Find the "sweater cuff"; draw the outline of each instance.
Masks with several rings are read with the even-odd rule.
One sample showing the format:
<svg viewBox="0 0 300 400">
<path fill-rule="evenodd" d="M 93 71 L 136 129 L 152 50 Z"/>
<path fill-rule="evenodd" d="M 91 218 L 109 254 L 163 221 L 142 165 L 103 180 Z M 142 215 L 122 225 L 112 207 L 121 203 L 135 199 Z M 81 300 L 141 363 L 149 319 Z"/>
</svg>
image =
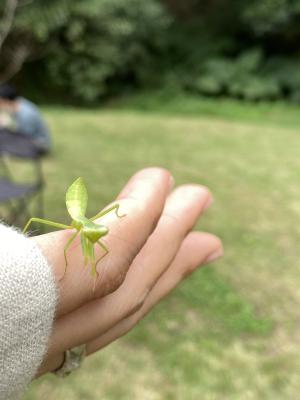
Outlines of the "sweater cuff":
<svg viewBox="0 0 300 400">
<path fill-rule="evenodd" d="M 10 400 L 18 398 L 35 375 L 44 357 L 51 332 L 58 295 L 57 289 L 51 267 L 34 241 L 19 233 L 15 229 L 0 225 L 0 399 Z"/>
</svg>

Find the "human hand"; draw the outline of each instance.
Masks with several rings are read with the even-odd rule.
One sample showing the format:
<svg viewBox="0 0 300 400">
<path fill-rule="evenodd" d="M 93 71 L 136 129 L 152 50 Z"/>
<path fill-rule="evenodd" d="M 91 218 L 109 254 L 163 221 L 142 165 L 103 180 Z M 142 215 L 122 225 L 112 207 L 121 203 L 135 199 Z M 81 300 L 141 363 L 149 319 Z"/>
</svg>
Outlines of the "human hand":
<svg viewBox="0 0 300 400">
<path fill-rule="evenodd" d="M 70 230 L 58 231 L 33 238 L 37 243 L 52 266 L 59 290 L 59 301 L 52 333 L 46 357 L 40 368 L 39 375 L 55 370 L 62 364 L 65 350 L 81 344 L 87 344 L 87 354 L 91 354 L 107 345 L 132 329 L 145 314 L 200 265 L 213 261 L 222 255 L 222 244 L 216 236 L 207 233 L 191 232 L 199 217 L 211 203 L 212 198 L 207 188 L 197 185 L 183 185 L 172 191 L 173 180 L 168 171 L 157 168 L 149 168 L 140 171 L 133 176 L 116 199 L 120 205 L 120 212 L 127 217 L 120 220 L 112 213 L 101 219 L 101 223 L 109 227 L 109 233 L 105 240 L 110 253 L 99 262 L 97 269 L 100 275 L 93 290 L 94 283 L 89 268 L 83 268 L 83 259 L 79 240 L 75 240 L 68 253 L 69 264 L 65 277 L 60 281 L 65 266 L 63 248 L 72 233 Z M 95 248 L 96 256 L 100 256 L 100 249 Z"/>
</svg>

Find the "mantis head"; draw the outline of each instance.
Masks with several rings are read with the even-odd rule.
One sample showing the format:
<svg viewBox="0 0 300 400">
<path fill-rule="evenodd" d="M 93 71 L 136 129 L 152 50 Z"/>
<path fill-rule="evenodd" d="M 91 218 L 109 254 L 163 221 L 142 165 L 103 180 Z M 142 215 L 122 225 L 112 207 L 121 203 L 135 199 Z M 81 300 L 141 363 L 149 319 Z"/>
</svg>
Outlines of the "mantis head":
<svg viewBox="0 0 300 400">
<path fill-rule="evenodd" d="M 102 237 L 108 234 L 109 230 L 106 226 L 93 224 L 93 226 L 84 226 L 82 229 L 82 231 L 87 238 L 93 243 L 95 243 Z"/>
</svg>

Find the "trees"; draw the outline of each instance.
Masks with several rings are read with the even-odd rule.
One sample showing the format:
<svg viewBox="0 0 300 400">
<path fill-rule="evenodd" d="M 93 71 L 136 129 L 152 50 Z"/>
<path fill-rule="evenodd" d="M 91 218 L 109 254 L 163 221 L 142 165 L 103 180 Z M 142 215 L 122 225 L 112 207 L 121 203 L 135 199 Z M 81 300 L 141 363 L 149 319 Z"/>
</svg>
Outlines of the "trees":
<svg viewBox="0 0 300 400">
<path fill-rule="evenodd" d="M 40 60 L 39 64 L 33 62 L 32 67 L 43 65 L 47 78 L 54 87 L 58 87 L 69 93 L 72 97 L 88 102 L 94 101 L 114 91 L 121 81 L 126 85 L 139 85 L 154 65 L 165 40 L 165 31 L 170 23 L 170 18 L 158 0 L 150 0 L 144 3 L 139 0 L 55 0 L 48 2 L 40 0 L 7 0 L 0 10 L 2 14 L 0 48 L 0 80 L 5 81 L 11 78 L 19 72 L 25 62 Z"/>
<path fill-rule="evenodd" d="M 0 26 L 0 61 L 1 59 L 0 68 L 0 80 L 5 81 L 9 79 L 17 72 L 18 72 L 29 53 L 29 49 L 26 43 L 22 44 L 16 45 L 17 40 L 14 41 L 13 51 L 6 42 L 14 28 L 14 22 L 16 15 L 17 9 L 20 5 L 18 0 L 7 0 L 2 6 L 2 18 Z"/>
<path fill-rule="evenodd" d="M 2 17 L 0 20 L 0 81 L 6 81 L 10 79 L 20 71 L 26 61 L 33 60 L 43 56 L 44 52 L 44 45 L 49 43 L 52 32 L 62 23 L 66 20 L 67 13 L 63 11 L 68 9 L 64 8 L 65 0 L 53 0 L 47 3 L 41 0 L 6 0 L 0 6 L 0 14 Z"/>
<path fill-rule="evenodd" d="M 152 0 L 145 2 L 138 0 L 73 0 L 68 20 L 56 31 L 56 35 L 46 60 L 46 69 L 52 81 L 56 84 L 68 90 L 75 98 L 90 102 L 98 100 L 104 96 L 117 92 L 121 86 L 138 86 L 155 67 L 156 62 L 165 42 L 165 35 L 170 19 L 158 1 Z"/>
<path fill-rule="evenodd" d="M 43 0 L 5 0 L 0 5 L 0 12 L 3 17 L 0 23 L 0 80 L 8 80 L 21 70 L 25 62 L 31 62 L 30 70 L 41 70 L 49 87 L 67 94 L 69 98 L 85 102 L 96 102 L 105 97 L 129 90 L 150 86 L 172 85 L 199 93 L 213 95 L 226 95 L 256 100 L 262 98 L 273 98 L 284 96 L 300 98 L 300 79 L 299 75 L 300 57 L 299 43 L 300 37 L 300 0 L 186 0 L 149 0 L 145 2 L 138 0 L 52 0 L 47 2 Z M 18 76 L 25 76 L 22 69 Z M 226 80 L 223 75 L 228 72 Z"/>
<path fill-rule="evenodd" d="M 182 84 L 187 90 L 211 96 L 229 96 L 251 100 L 272 99 L 284 97 L 300 101 L 300 0 L 205 0 L 188 0 L 182 9 L 180 0 L 164 0 L 177 17 L 175 24 L 179 42 L 174 47 L 181 52 L 178 59 L 185 59 L 186 63 L 181 64 L 177 76 L 188 76 Z M 184 45 L 183 38 L 188 45 Z"/>
</svg>

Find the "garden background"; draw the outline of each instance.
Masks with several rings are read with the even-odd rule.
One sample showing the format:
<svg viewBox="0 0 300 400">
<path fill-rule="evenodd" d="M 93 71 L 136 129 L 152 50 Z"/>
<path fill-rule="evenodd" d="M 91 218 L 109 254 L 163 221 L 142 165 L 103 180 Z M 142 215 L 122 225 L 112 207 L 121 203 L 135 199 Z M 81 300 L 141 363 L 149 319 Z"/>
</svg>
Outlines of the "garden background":
<svg viewBox="0 0 300 400">
<path fill-rule="evenodd" d="M 132 173 L 146 166 L 159 165 L 170 169 L 177 183 L 194 182 L 207 185 L 214 194 L 215 204 L 202 220 L 199 229 L 214 232 L 224 240 L 225 257 L 216 264 L 197 272 L 151 313 L 132 333 L 86 360 L 84 368 L 63 381 L 48 375 L 33 383 L 25 396 L 25 400 L 48 399 L 93 399 L 163 400 L 168 399 L 207 400 L 298 399 L 300 391 L 299 287 L 300 193 L 299 177 L 300 79 L 300 0 L 293 0 L 205 0 L 172 0 L 143 2 L 138 0 L 53 0 L 49 2 L 38 0 L 8 0 L 1 3 L 0 80 L 13 81 L 24 95 L 39 104 L 52 131 L 54 146 L 52 155 L 44 160 L 44 168 L 46 179 L 46 214 L 49 219 L 67 222 L 64 200 L 65 188 L 78 176 L 84 176 L 90 195 L 89 213 L 95 213 L 115 196 Z"/>
</svg>

